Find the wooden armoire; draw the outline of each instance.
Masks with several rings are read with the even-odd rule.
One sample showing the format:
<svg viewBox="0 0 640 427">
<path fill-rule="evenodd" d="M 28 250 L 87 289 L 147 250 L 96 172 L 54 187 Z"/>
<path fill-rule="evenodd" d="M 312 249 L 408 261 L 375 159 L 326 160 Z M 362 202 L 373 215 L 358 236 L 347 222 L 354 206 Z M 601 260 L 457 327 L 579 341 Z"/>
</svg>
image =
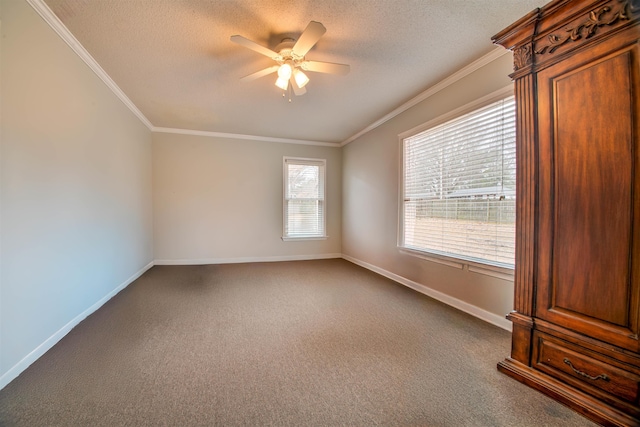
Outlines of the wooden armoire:
<svg viewBox="0 0 640 427">
<path fill-rule="evenodd" d="M 640 425 L 640 18 L 640 0 L 553 0 L 494 36 L 494 42 L 513 51 L 515 92 L 517 103 L 517 206 L 516 229 L 515 311 L 507 315 L 513 326 L 511 355 L 498 365 L 499 370 L 569 406 L 603 425 Z"/>
</svg>

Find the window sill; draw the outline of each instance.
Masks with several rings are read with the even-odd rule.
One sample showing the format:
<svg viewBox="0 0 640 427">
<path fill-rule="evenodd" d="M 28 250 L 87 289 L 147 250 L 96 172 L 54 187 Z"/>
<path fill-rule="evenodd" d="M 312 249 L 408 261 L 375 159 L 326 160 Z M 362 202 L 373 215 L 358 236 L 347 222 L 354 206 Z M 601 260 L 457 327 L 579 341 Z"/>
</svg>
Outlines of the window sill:
<svg viewBox="0 0 640 427">
<path fill-rule="evenodd" d="M 305 241 L 320 240 L 324 240 L 328 239 L 329 236 L 309 236 L 293 237 L 289 237 L 283 236 L 282 239 L 284 241 Z"/>
<path fill-rule="evenodd" d="M 480 263 L 467 260 L 433 253 L 429 253 L 415 250 L 404 247 L 397 247 L 401 253 L 416 257 L 429 261 L 441 264 L 475 273 L 486 275 L 509 281 L 514 281 L 514 269 L 512 268 Z"/>
</svg>

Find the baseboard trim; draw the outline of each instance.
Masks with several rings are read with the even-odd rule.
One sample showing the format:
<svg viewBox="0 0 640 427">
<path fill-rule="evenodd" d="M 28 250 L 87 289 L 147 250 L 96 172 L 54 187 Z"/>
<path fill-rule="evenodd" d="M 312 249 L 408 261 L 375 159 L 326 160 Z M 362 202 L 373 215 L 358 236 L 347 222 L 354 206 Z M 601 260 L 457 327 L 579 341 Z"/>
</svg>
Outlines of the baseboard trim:
<svg viewBox="0 0 640 427">
<path fill-rule="evenodd" d="M 0 377 L 0 390 L 1 390 L 58 342 L 84 319 L 97 310 L 114 296 L 141 276 L 154 265 L 192 265 L 238 263 L 297 261 L 341 258 L 381 275 L 430 297 L 506 330 L 511 331 L 511 322 L 499 316 L 455 298 L 376 266 L 344 254 L 336 253 L 324 254 L 266 257 L 249 257 L 202 259 L 155 260 L 145 266 L 101 299 L 69 322 L 42 343 Z"/>
<path fill-rule="evenodd" d="M 348 261 L 372 271 L 439 301 L 471 315 L 508 331 L 512 332 L 512 323 L 505 318 L 458 299 L 396 274 L 366 262 L 344 254 L 343 253 L 342 258 Z"/>
<path fill-rule="evenodd" d="M 218 264 L 248 263 L 271 262 L 296 261 L 342 258 L 344 256 L 340 253 L 330 253 L 328 254 L 296 255 L 263 257 L 246 257 L 224 258 L 189 259 L 158 259 L 154 261 L 154 265 L 195 265 Z"/>
<path fill-rule="evenodd" d="M 97 310 L 114 296 L 138 278 L 153 266 L 154 262 L 152 261 L 130 277 L 109 293 L 69 322 L 38 346 L 0 377 L 0 391 L 39 358 L 43 355 L 57 343 L 83 320 Z"/>
</svg>

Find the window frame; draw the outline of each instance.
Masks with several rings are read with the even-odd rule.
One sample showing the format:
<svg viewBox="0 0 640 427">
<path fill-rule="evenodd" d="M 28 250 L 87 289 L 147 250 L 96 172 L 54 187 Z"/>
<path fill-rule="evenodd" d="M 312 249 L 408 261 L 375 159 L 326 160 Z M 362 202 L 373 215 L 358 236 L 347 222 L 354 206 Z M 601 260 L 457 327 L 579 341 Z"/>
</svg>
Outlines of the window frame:
<svg viewBox="0 0 640 427">
<path fill-rule="evenodd" d="M 399 161 L 398 176 L 398 210 L 397 247 L 400 253 L 409 255 L 433 262 L 468 271 L 487 275 L 507 280 L 513 280 L 515 267 L 487 260 L 486 263 L 476 259 L 468 258 L 462 255 L 445 254 L 427 250 L 423 250 L 405 246 L 404 241 L 405 188 L 404 175 L 404 139 L 408 138 L 482 108 L 492 103 L 505 99 L 514 95 L 514 86 L 511 84 L 500 89 L 406 131 L 398 134 L 398 157 Z"/>
<path fill-rule="evenodd" d="M 284 156 L 282 164 L 283 166 L 283 189 L 282 198 L 283 202 L 282 207 L 283 207 L 282 216 L 283 220 L 282 227 L 282 241 L 300 241 L 325 240 L 328 238 L 327 231 L 327 192 L 326 185 L 327 167 L 326 169 L 327 160 L 318 158 L 309 158 Z M 319 166 L 322 170 L 321 174 L 322 178 L 322 198 L 317 200 L 322 200 L 322 234 L 314 235 L 307 235 L 295 236 L 287 235 L 288 209 L 288 201 L 287 197 L 288 191 L 288 170 L 287 165 L 289 161 L 289 164 L 309 165 Z"/>
</svg>

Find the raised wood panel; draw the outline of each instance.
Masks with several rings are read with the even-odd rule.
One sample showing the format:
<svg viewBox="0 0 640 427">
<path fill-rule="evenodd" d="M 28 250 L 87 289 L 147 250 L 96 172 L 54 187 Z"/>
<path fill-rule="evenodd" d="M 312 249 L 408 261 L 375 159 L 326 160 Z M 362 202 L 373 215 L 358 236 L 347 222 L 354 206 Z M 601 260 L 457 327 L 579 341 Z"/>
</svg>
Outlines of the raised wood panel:
<svg viewBox="0 0 640 427">
<path fill-rule="evenodd" d="M 638 339 L 639 260 L 634 256 L 635 232 L 640 226 L 640 213 L 637 208 L 640 191 L 640 175 L 637 169 L 638 137 L 638 120 L 635 103 L 639 95 L 637 70 L 638 46 L 634 44 L 613 49 L 614 40 L 602 44 L 602 50 L 613 53 L 594 58 L 594 52 L 583 52 L 538 73 L 538 111 L 541 129 L 548 130 L 540 133 L 540 199 L 538 285 L 536 316 L 559 323 L 589 335 L 610 341 L 612 333 L 614 344 L 635 351 L 640 350 Z"/>
<path fill-rule="evenodd" d="M 555 234 L 551 308 L 569 310 L 620 326 L 629 327 L 631 280 L 630 267 L 633 194 L 633 162 L 631 117 L 628 113 L 630 106 L 629 51 L 602 61 L 590 64 L 553 79 L 554 113 L 555 134 L 553 144 L 555 163 Z M 616 88 L 609 91 L 580 89 L 585 87 L 606 88 L 612 80 Z"/>
</svg>

